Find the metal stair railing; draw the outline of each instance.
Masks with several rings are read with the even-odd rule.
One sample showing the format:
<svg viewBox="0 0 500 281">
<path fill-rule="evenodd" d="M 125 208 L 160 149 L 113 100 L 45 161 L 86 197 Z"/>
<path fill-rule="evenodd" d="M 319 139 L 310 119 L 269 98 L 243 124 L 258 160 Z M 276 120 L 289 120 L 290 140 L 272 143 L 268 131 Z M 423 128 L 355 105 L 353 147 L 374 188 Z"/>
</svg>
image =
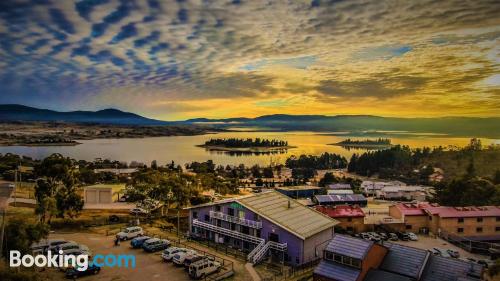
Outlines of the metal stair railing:
<svg viewBox="0 0 500 281">
<path fill-rule="evenodd" d="M 193 226 L 198 227 L 215 232 L 239 239 L 256 244 L 260 244 L 264 239 L 235 231 L 220 227 L 194 219 L 193 222 Z"/>
<path fill-rule="evenodd" d="M 266 246 L 265 245 L 265 241 L 263 238 L 262 241 L 247 255 L 247 259 L 248 261 L 252 261 L 252 259 L 256 253 L 260 251 L 262 247 Z"/>
<path fill-rule="evenodd" d="M 264 256 L 265 256 L 269 249 L 272 249 L 282 251 L 286 251 L 287 247 L 287 243 L 279 243 L 272 241 L 268 241 L 267 243 L 258 249 L 258 250 L 251 258 L 252 264 L 256 264 L 261 261 Z"/>
<path fill-rule="evenodd" d="M 214 211 L 210 211 L 210 217 L 213 218 L 222 219 L 222 220 L 247 226 L 254 228 L 262 228 L 262 222 L 249 220 L 247 219 L 237 217 L 228 215 L 221 212 Z"/>
</svg>

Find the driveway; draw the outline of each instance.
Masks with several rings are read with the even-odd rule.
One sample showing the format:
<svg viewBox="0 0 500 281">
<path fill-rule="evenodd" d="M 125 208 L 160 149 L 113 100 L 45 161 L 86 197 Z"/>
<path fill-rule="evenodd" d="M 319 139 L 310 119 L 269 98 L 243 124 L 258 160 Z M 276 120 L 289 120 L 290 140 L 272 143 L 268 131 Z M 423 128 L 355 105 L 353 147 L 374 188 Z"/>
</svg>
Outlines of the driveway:
<svg viewBox="0 0 500 281">
<path fill-rule="evenodd" d="M 136 259 L 136 268 L 121 268 L 115 267 L 111 268 L 107 267 L 103 267 L 98 275 L 85 277 L 83 280 L 125 281 L 126 280 L 157 280 L 184 281 L 191 280 L 183 268 L 176 267 L 171 263 L 164 263 L 160 256 L 161 252 L 155 253 L 147 253 L 140 249 L 131 249 L 129 241 L 122 242 L 120 246 L 114 246 L 113 237 L 96 234 L 80 233 L 72 234 L 51 234 L 50 239 L 56 239 L 60 238 L 77 242 L 88 246 L 94 255 L 99 254 L 105 255 L 110 254 L 118 255 L 122 254 L 127 255 L 135 255 Z M 62 277 L 64 273 L 60 273 Z"/>
</svg>

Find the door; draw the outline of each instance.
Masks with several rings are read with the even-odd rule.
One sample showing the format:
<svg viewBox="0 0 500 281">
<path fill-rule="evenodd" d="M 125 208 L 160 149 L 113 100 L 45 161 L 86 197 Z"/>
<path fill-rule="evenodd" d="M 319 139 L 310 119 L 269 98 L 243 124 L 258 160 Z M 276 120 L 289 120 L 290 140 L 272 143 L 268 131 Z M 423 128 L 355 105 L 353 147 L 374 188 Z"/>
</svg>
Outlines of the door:
<svg viewBox="0 0 500 281">
<path fill-rule="evenodd" d="M 86 203 L 97 203 L 97 191 L 95 190 L 87 190 L 85 193 L 85 199 Z"/>
<path fill-rule="evenodd" d="M 99 203 L 112 203 L 111 196 L 111 192 L 106 190 L 107 191 L 99 191 Z"/>
<path fill-rule="evenodd" d="M 270 233 L 269 236 L 269 241 L 271 241 L 279 243 L 279 235 L 275 233 Z"/>
</svg>

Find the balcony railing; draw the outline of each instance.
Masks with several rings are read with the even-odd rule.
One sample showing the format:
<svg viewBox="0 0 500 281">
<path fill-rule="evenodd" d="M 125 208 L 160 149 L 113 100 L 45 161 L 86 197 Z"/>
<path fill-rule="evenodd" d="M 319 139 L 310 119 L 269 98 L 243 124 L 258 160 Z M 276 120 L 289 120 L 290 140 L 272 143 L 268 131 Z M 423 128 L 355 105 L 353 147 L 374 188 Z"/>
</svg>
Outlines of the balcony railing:
<svg viewBox="0 0 500 281">
<path fill-rule="evenodd" d="M 225 214 L 221 212 L 214 211 L 210 211 L 210 217 L 213 218 L 219 219 L 233 223 L 234 223 L 258 229 L 262 228 L 262 222 L 249 220 L 247 219 L 232 216 Z"/>
<path fill-rule="evenodd" d="M 193 222 L 193 226 L 198 227 L 215 232 L 221 234 L 227 235 L 228 236 L 246 241 L 251 243 L 258 244 L 263 243 L 264 239 L 235 231 L 207 223 L 194 219 Z"/>
</svg>

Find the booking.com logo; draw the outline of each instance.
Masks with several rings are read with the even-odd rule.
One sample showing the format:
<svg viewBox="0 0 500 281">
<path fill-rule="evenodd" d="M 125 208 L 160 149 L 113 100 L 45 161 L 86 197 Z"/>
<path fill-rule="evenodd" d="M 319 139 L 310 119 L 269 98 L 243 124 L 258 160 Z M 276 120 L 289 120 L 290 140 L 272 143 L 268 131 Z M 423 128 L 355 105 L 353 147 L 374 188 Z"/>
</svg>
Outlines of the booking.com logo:
<svg viewBox="0 0 500 281">
<path fill-rule="evenodd" d="M 21 266 L 26 267 L 31 267 L 34 265 L 38 267 L 73 267 L 80 271 L 86 271 L 89 267 L 89 255 L 63 255 L 63 251 L 59 250 L 58 254 L 54 254 L 50 251 L 45 255 L 38 255 L 34 256 L 29 254 L 21 255 L 20 251 L 14 250 L 10 252 L 10 267 L 17 267 Z M 109 254 L 105 255 L 97 254 L 92 259 L 92 264 L 101 267 L 115 267 L 136 268 L 136 260 L 134 255 L 119 255 Z"/>
</svg>

